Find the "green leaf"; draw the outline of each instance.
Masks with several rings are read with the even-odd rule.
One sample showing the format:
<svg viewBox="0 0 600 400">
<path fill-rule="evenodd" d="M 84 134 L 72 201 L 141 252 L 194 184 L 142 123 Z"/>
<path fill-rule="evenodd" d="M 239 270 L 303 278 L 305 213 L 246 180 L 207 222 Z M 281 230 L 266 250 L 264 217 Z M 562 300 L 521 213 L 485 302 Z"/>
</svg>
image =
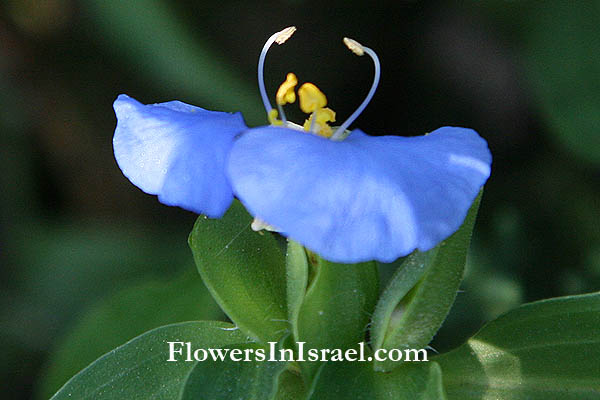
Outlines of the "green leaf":
<svg viewBox="0 0 600 400">
<path fill-rule="evenodd" d="M 319 400 L 338 399 L 369 400 L 442 400 L 446 398 L 443 391 L 442 382 L 442 374 L 439 366 L 434 362 L 412 363 L 406 363 L 390 373 L 376 372 L 371 363 L 363 362 L 329 362 L 321 369 L 311 395 L 310 399 Z"/>
<path fill-rule="evenodd" d="M 206 361 L 197 363 L 189 375 L 181 396 L 181 400 L 212 399 L 221 399 L 226 400 L 243 399 L 247 400 L 270 399 L 274 397 L 277 390 L 278 377 L 286 367 L 287 362 L 254 361 L 253 355 L 249 354 L 247 359 L 251 361 L 232 361 L 229 357 L 222 361 Z M 228 351 L 238 350 L 242 353 L 234 356 L 241 360 L 245 358 L 244 350 L 254 352 L 259 349 L 265 351 L 264 355 L 268 358 L 268 353 L 265 348 L 254 343 L 241 346 L 235 346 Z"/>
<path fill-rule="evenodd" d="M 453 351 L 434 358 L 442 366 L 445 388 L 450 399 L 514 399 L 543 400 L 552 399 L 571 400 L 600 399 L 600 293 L 565 297 L 545 300 L 524 305 L 491 322 L 465 344 Z"/>
<path fill-rule="evenodd" d="M 187 376 L 195 365 L 195 361 L 189 362 L 183 361 L 183 357 L 176 362 L 168 362 L 169 354 L 169 346 L 167 342 L 179 341 L 184 342 L 191 342 L 191 349 L 206 348 L 221 348 L 236 344 L 245 344 L 247 338 L 238 330 L 230 330 L 232 324 L 210 321 L 212 322 L 188 322 L 165 326 L 152 330 L 113 350 L 97 360 L 70 380 L 54 395 L 53 400 L 68 399 L 148 399 L 152 398 L 169 399 L 177 399 Z"/>
<path fill-rule="evenodd" d="M 313 253 L 309 256 L 314 270 L 314 276 L 311 282 L 299 312 L 297 327 L 293 327 L 293 331 L 298 333 L 296 341 L 306 342 L 305 348 L 328 349 L 337 348 L 341 349 L 356 348 L 359 342 L 365 341 L 365 333 L 378 296 L 378 272 L 375 262 L 370 262 L 355 264 L 341 264 L 330 262 L 319 257 Z M 299 364 L 311 378 L 320 364 L 306 361 Z"/>
<path fill-rule="evenodd" d="M 263 342 L 278 341 L 289 327 L 287 323 L 285 258 L 275 239 L 270 233 L 255 232 L 250 229 L 252 218 L 238 201 L 235 201 L 222 219 L 208 219 L 202 215 L 198 218 L 189 238 L 189 243 L 199 272 L 204 282 L 215 299 L 232 321 L 249 336 Z"/>
<path fill-rule="evenodd" d="M 308 274 L 309 268 L 306 253 L 303 246 L 289 238 L 286 257 L 287 285 L 287 298 L 288 316 L 293 332 L 293 337 L 298 337 L 298 320 L 300 309 L 306 293 L 308 281 Z"/>
<path fill-rule="evenodd" d="M 463 225 L 451 236 L 433 249 L 425 253 L 414 252 L 401 266 L 380 298 L 374 314 L 371 333 L 374 349 L 420 349 L 426 347 L 442 324 L 453 303 L 462 278 L 473 227 L 481 197 L 481 192 L 471 207 Z M 377 370 L 390 371 L 401 363 L 388 361 L 374 361 L 374 366 Z M 416 283 L 421 274 L 422 278 Z"/>
<path fill-rule="evenodd" d="M 165 282 L 153 280 L 141 283 L 118 292 L 91 308 L 62 341 L 51 357 L 49 367 L 44 377 L 40 398 L 47 399 L 61 387 L 67 380 L 96 359 L 110 350 L 151 329 L 161 326 L 178 322 L 194 320 L 208 320 L 220 318 L 223 314 L 214 302 L 195 271 L 191 270 L 175 280 Z"/>
<path fill-rule="evenodd" d="M 436 251 L 423 252 L 415 251 L 406 258 L 391 278 L 386 288 L 382 294 L 377 304 L 373 318 L 371 333 L 373 337 L 372 345 L 376 348 L 381 348 L 385 337 L 386 329 L 395 322 L 392 320 L 394 314 L 400 306 L 400 302 L 407 294 L 419 281 L 422 277 L 426 268 L 434 258 Z"/>
<path fill-rule="evenodd" d="M 277 392 L 275 396 L 275 400 L 291 400 L 306 399 L 306 390 L 303 379 L 298 371 L 293 371 L 288 369 L 283 371 L 278 378 L 278 385 Z"/>
</svg>

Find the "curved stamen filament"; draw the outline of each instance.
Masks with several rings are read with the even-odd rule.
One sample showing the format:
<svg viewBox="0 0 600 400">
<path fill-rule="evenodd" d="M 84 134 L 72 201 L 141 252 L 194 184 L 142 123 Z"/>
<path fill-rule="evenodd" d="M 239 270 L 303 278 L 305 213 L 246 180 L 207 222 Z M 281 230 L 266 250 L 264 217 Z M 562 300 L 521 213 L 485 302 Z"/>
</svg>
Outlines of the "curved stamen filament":
<svg viewBox="0 0 600 400">
<path fill-rule="evenodd" d="M 282 44 L 290 38 L 297 29 L 293 26 L 284 29 L 274 34 L 268 39 L 264 45 L 259 57 L 258 68 L 258 78 L 259 88 L 262 100 L 267 113 L 268 114 L 273 108 L 270 102 L 266 92 L 264 81 L 264 64 L 267 52 L 273 43 Z"/>
<path fill-rule="evenodd" d="M 360 57 L 366 53 L 373 61 L 375 69 L 373 83 L 366 97 L 360 105 L 343 124 L 339 126 L 330 139 L 333 140 L 338 140 L 343 136 L 345 131 L 349 126 L 362 112 L 366 107 L 372 98 L 378 85 L 380 77 L 380 62 L 375 52 L 371 49 L 364 46 L 352 39 L 344 38 L 344 44 L 354 53 Z"/>
</svg>

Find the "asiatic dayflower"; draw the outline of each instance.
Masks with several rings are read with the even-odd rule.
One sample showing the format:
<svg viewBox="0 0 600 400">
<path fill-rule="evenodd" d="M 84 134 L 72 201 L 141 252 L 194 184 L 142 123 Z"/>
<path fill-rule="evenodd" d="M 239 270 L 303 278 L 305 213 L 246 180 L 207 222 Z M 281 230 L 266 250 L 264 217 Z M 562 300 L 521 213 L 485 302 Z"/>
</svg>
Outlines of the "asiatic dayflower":
<svg viewBox="0 0 600 400">
<path fill-rule="evenodd" d="M 299 242 L 309 249 L 334 262 L 354 263 L 369 260 L 392 261 L 417 249 L 424 251 L 431 249 L 459 228 L 471 204 L 490 175 L 491 156 L 486 143 L 474 130 L 456 127 L 443 127 L 420 137 L 370 136 L 358 129 L 346 130 L 372 99 L 380 77 L 379 60 L 374 51 L 346 37 L 343 42 L 357 55 L 367 54 L 374 61 L 375 77 L 368 95 L 356 111 L 337 128 L 329 125 L 336 119 L 335 111 L 328 109 L 326 96 L 313 84 L 305 83 L 295 92 L 297 77 L 290 73 L 276 94 L 277 109 L 273 108 L 266 93 L 263 76 L 266 53 L 273 43 L 283 44 L 296 30 L 291 27 L 272 35 L 264 45 L 258 64 L 259 87 L 270 125 L 248 129 L 240 114 L 210 111 L 177 101 L 145 105 L 125 95 L 120 95 L 114 104 L 118 122 L 113 141 L 115 156 L 122 171 L 134 184 L 147 193 L 158 195 L 159 201 L 216 218 L 224 215 L 235 195 L 255 218 L 253 229 L 269 227 Z M 282 106 L 295 102 L 297 96 L 302 110 L 310 115 L 302 126 L 287 121 Z"/>
</svg>

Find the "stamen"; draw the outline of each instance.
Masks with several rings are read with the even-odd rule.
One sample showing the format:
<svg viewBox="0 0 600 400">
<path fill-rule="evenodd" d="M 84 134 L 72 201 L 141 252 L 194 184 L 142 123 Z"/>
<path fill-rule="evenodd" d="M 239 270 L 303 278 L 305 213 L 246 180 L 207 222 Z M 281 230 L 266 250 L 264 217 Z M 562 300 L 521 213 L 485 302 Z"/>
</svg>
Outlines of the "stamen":
<svg viewBox="0 0 600 400">
<path fill-rule="evenodd" d="M 284 29 L 272 35 L 266 42 L 261 52 L 259 57 L 258 68 L 258 78 L 259 88 L 262 100 L 267 114 L 269 114 L 273 108 L 268 98 L 265 87 L 264 80 L 264 63 L 267 53 L 269 49 L 273 43 L 282 44 L 290 38 L 297 29 L 293 26 Z"/>
<path fill-rule="evenodd" d="M 343 41 L 343 42 L 352 52 L 358 56 L 360 56 L 364 55 L 364 49 L 362 45 L 356 41 L 352 39 L 345 37 L 344 36 Z"/>
<path fill-rule="evenodd" d="M 296 76 L 292 73 L 288 73 L 284 82 L 280 86 L 276 93 L 276 101 L 280 116 L 281 116 L 281 120 L 284 124 L 288 123 L 282 106 L 288 103 L 293 103 L 296 99 L 296 95 L 294 89 L 298 82 Z"/>
<path fill-rule="evenodd" d="M 338 140 L 342 138 L 345 131 L 349 126 L 362 112 L 366 107 L 372 98 L 377 88 L 380 77 L 380 62 L 375 52 L 371 49 L 362 45 L 353 39 L 344 38 L 344 44 L 356 55 L 361 56 L 366 53 L 373 61 L 375 69 L 373 83 L 366 97 L 360 105 L 342 125 L 341 124 L 331 137 L 331 140 Z"/>
<path fill-rule="evenodd" d="M 309 130 L 312 133 L 316 133 L 316 128 L 315 130 L 318 113 L 318 109 L 314 109 L 316 110 L 311 114 L 310 120 L 311 119 Z"/>
<path fill-rule="evenodd" d="M 323 137 L 329 138 L 333 133 L 332 128 L 327 124 L 330 122 L 335 122 L 335 117 L 336 113 L 329 108 L 325 107 L 317 110 L 310 115 L 309 119 L 305 120 L 304 127 L 305 130 L 316 134 Z"/>
<path fill-rule="evenodd" d="M 281 104 L 277 103 L 277 107 L 279 111 L 279 114 L 281 118 L 280 123 L 281 121 L 281 125 L 283 125 L 287 124 L 287 119 L 282 106 Z"/>
<path fill-rule="evenodd" d="M 271 125 L 278 126 L 284 125 L 284 122 L 281 120 L 277 119 L 278 115 L 278 111 L 275 109 L 271 109 L 268 114 L 268 120 Z"/>
<path fill-rule="evenodd" d="M 297 77 L 292 73 L 288 73 L 284 82 L 280 86 L 276 93 L 276 102 L 281 105 L 284 105 L 288 103 L 294 103 L 296 99 L 296 95 L 294 89 L 298 82 Z"/>
<path fill-rule="evenodd" d="M 318 109 L 327 106 L 327 101 L 326 97 L 313 83 L 304 83 L 298 90 L 298 94 L 300 105 L 302 111 L 308 114 L 313 112 Z"/>
</svg>

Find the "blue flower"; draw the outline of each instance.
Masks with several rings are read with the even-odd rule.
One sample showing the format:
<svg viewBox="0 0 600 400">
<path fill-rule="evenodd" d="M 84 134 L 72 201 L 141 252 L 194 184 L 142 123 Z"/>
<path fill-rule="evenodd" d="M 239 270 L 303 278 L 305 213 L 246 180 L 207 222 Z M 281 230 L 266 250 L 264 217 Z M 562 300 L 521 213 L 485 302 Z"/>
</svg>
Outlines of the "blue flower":
<svg viewBox="0 0 600 400">
<path fill-rule="evenodd" d="M 295 101 L 296 76 L 290 74 L 277 93 L 277 110 L 273 109 L 265 93 L 262 71 L 267 50 L 275 42 L 281 44 L 294 32 L 292 27 L 272 36 L 266 44 L 259 60 L 259 86 L 271 126 L 247 128 L 240 114 L 209 111 L 176 101 L 146 106 L 123 94 L 113 103 L 118 121 L 113 143 L 117 161 L 124 174 L 143 191 L 158 195 L 159 201 L 213 217 L 221 217 L 236 196 L 256 218 L 253 228 L 272 227 L 331 261 L 351 263 L 375 259 L 390 262 L 417 249 L 425 251 L 434 247 L 460 227 L 471 204 L 490 174 L 491 156 L 484 139 L 471 129 L 444 126 L 424 136 L 414 137 L 387 136 L 371 137 L 357 129 L 350 132 L 346 129 L 366 106 L 375 91 L 379 78 L 379 63 L 374 51 L 348 39 L 344 42 L 358 55 L 368 54 L 375 63 L 375 79 L 368 96 L 355 113 L 338 128 L 328 126 L 335 120 L 335 112 L 326 107 L 326 98 L 313 84 L 304 84 L 298 91 L 301 109 L 310 115 L 303 127 L 287 121 L 282 106 Z"/>
</svg>

